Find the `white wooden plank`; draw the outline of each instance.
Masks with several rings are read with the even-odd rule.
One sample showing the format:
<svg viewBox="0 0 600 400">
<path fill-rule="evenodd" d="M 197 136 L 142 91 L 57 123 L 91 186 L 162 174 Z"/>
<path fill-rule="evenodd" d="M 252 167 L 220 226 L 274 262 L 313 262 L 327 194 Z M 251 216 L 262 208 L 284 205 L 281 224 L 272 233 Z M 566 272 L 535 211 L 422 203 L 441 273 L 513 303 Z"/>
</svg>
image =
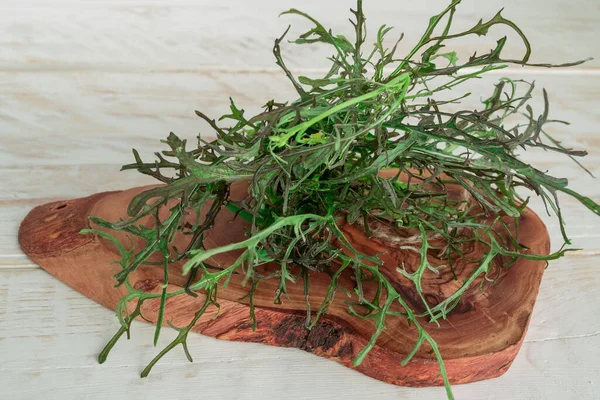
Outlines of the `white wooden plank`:
<svg viewBox="0 0 600 400">
<path fill-rule="evenodd" d="M 296 351 L 256 348 L 260 345 L 219 343 L 215 340 L 194 338 L 193 353 L 196 358 L 195 363 L 159 365 L 148 378 L 140 379 L 138 375 L 144 364 L 136 352 L 144 349 L 131 349 L 134 343 L 129 343 L 125 359 L 133 364 L 118 364 L 96 365 L 91 353 L 87 358 L 89 365 L 85 367 L 68 365 L 62 368 L 1 369 L 0 382 L 13 398 L 28 399 L 59 392 L 63 399 L 134 399 L 146 400 L 171 398 L 196 400 L 199 396 L 208 398 L 242 400 L 292 398 L 302 400 L 323 400 L 341 398 L 353 400 L 372 399 L 384 400 L 445 399 L 445 394 L 442 388 L 398 388 L 369 378 L 329 361 Z M 510 370 L 502 378 L 453 387 L 456 398 L 463 400 L 499 400 L 503 399 L 526 400 L 597 400 L 597 383 L 600 376 L 595 362 L 600 356 L 597 337 L 566 341 L 534 343 L 526 343 Z M 81 357 L 72 341 L 69 347 L 71 358 Z M 246 354 L 260 352 L 262 356 L 254 358 Z M 150 340 L 152 332 L 148 326 L 145 336 Z"/>
<path fill-rule="evenodd" d="M 282 101 L 295 99 L 293 88 L 282 73 L 113 73 L 88 71 L 73 73 L 0 73 L 0 166 L 37 165 L 124 164 L 131 159 L 130 147 L 136 147 L 144 154 L 150 155 L 164 146 L 159 143 L 171 131 L 193 140 L 196 134 L 212 135 L 211 131 L 192 111 L 197 108 L 216 118 L 228 112 L 230 96 L 251 115 L 272 98 Z M 572 126 L 555 125 L 550 131 L 567 145 L 587 148 L 593 157 L 597 156 L 600 143 L 597 133 L 600 117 L 596 111 L 600 106 L 600 77 L 578 76 L 528 76 L 528 80 L 536 80 L 538 88 L 545 87 L 549 90 L 551 105 L 551 117 L 570 121 Z M 470 90 L 474 94 L 463 102 L 466 107 L 477 107 L 481 99 L 489 95 L 500 76 L 496 75 L 466 84 L 463 90 L 452 92 L 457 96 Z M 541 94 L 539 89 L 534 103 L 537 112 L 541 112 Z"/>
<path fill-rule="evenodd" d="M 159 363 L 149 378 L 142 380 L 137 375 L 158 350 L 151 347 L 153 330 L 149 324 L 135 323 L 132 341 L 119 343 L 105 365 L 98 365 L 95 358 L 105 342 L 117 328 L 114 314 L 70 289 L 41 270 L 1 270 L 0 276 L 0 385 L 14 398 L 34 398 L 51 390 L 65 398 L 125 398 L 141 399 L 168 398 L 176 394 L 177 398 L 197 398 L 199 389 L 203 396 L 232 399 L 277 398 L 287 393 L 298 399 L 327 399 L 334 395 L 348 399 L 444 398 L 443 390 L 439 388 L 423 389 L 400 388 L 378 382 L 334 363 L 297 350 L 276 348 L 253 344 L 224 342 L 198 335 L 190 337 L 190 350 L 195 359 L 193 364 L 188 363 L 180 351 L 174 351 Z M 579 278 L 569 282 L 562 275 L 549 279 L 559 268 L 548 269 L 525 344 L 511 369 L 505 376 L 495 380 L 454 387 L 458 399 L 594 399 L 600 374 L 596 362 L 600 355 L 600 327 L 597 319 L 587 318 L 580 310 L 584 309 L 591 313 L 600 311 L 594 302 L 599 282 L 594 277 L 594 260 L 590 258 Z M 564 309 L 558 303 L 567 299 L 553 297 L 552 292 L 566 288 L 579 295 L 567 301 Z M 173 330 L 165 329 L 158 347 L 166 345 L 173 336 Z M 555 314 L 543 321 L 544 309 L 554 309 Z M 568 262 L 563 262 L 565 268 L 569 268 Z"/>
<path fill-rule="evenodd" d="M 276 94 L 284 98 L 292 97 L 292 90 L 279 75 L 274 79 L 270 74 L 177 74 L 161 73 L 157 74 L 89 73 L 63 74 L 44 73 L 28 74 L 0 73 L 0 136 L 4 139 L 0 145 L 4 153 L 0 159 L 0 165 L 19 165 L 27 156 L 29 164 L 85 164 L 114 162 L 117 166 L 131 160 L 131 147 L 138 147 L 149 154 L 164 147 L 158 142 L 172 131 L 193 138 L 201 128 L 206 130 L 192 110 L 201 109 L 210 115 L 217 117 L 228 111 L 229 103 L 228 97 L 233 96 L 241 104 L 255 112 Z"/>
<path fill-rule="evenodd" d="M 600 335 L 600 319 L 596 317 L 600 310 L 600 305 L 595 300 L 600 294 L 600 279 L 595 276 L 598 254 L 585 255 L 574 253 L 557 261 L 551 262 L 549 267 L 545 271 L 533 315 L 531 319 L 526 341 L 541 341 L 554 340 L 560 338 L 574 338 L 595 335 Z"/>
<path fill-rule="evenodd" d="M 75 70 L 166 70 L 170 71 L 208 69 L 244 70 L 275 67 L 271 51 L 274 38 L 278 37 L 291 22 L 294 27 L 292 34 L 297 35 L 304 32 L 309 25 L 298 18 L 287 16 L 278 19 L 279 12 L 295 7 L 311 14 L 335 32 L 350 36 L 352 32 L 347 19 L 350 15 L 348 9 L 356 4 L 353 0 L 324 1 L 313 0 L 251 1 L 238 0 L 216 3 L 209 0 L 193 1 L 188 0 L 147 2 L 137 0 L 119 1 L 81 1 L 5 0 L 0 5 L 0 29 L 3 33 L 0 41 L 3 51 L 0 68 L 6 71 Z M 470 28 L 481 18 L 491 18 L 500 8 L 505 7 L 505 16 L 516 21 L 529 36 L 534 46 L 532 62 L 549 61 L 563 62 L 593 56 L 593 46 L 600 32 L 600 6 L 598 2 L 582 0 L 567 2 L 556 0 L 539 0 L 523 2 L 518 0 L 488 1 L 464 0 L 455 18 L 456 28 Z M 365 3 L 371 43 L 379 26 L 383 23 L 397 27 L 396 38 L 403 32 L 407 35 L 400 46 L 400 56 L 407 52 L 416 42 L 426 27 L 429 18 L 447 6 L 447 0 L 429 0 L 409 3 L 389 0 Z M 323 67 L 329 65 L 324 59 L 331 51 L 322 47 L 286 46 L 285 50 L 291 67 Z M 475 36 L 456 42 L 461 54 L 486 51 L 508 30 L 497 26 L 492 32 L 496 38 L 485 41 Z M 523 53 L 523 47 L 516 35 L 511 35 L 507 50 L 512 57 Z M 586 68 L 600 65 L 594 60 Z M 390 37 L 388 45 L 393 44 L 394 38 Z"/>
</svg>

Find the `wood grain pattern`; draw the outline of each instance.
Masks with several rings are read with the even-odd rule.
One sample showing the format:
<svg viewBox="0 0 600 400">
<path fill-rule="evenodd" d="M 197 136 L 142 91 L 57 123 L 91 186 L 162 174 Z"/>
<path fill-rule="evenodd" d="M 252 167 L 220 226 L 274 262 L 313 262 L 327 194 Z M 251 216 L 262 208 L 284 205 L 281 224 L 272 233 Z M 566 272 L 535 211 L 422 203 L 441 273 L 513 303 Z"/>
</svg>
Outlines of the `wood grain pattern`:
<svg viewBox="0 0 600 400">
<path fill-rule="evenodd" d="M 496 278 L 495 284 L 475 283 L 474 288 L 464 294 L 457 307 L 439 327 L 428 328 L 437 343 L 444 358 L 449 379 L 454 383 L 465 383 L 498 376 L 508 369 L 523 341 L 544 268 L 544 263 L 522 259 L 506 271 L 496 259 L 489 273 Z M 220 312 L 217 319 L 215 312 L 205 314 L 194 327 L 194 331 L 222 339 L 298 348 L 352 367 L 352 361 L 374 332 L 374 324 L 347 314 L 346 298 L 337 297 L 316 326 L 310 332 L 304 327 L 305 307 L 302 284 L 289 285 L 289 298 L 280 305 L 272 304 L 276 283 L 264 281 L 255 294 L 257 329 L 253 332 L 247 300 L 241 300 L 248 290 L 241 285 L 243 275 L 234 275 L 227 287 L 219 290 Z M 147 187 L 120 192 L 107 192 L 81 199 L 56 202 L 37 207 L 24 219 L 19 232 L 19 241 L 26 254 L 54 276 L 87 296 L 112 309 L 126 292 L 124 288 L 113 288 L 111 277 L 121 268 L 112 262 L 119 258 L 118 252 L 108 242 L 90 235 L 83 236 L 78 233 L 89 226 L 88 215 L 94 215 L 110 221 L 124 218 L 126 209 L 133 196 Z M 357 370 L 378 380 L 404 386 L 427 386 L 441 384 L 437 362 L 426 345 L 421 348 L 410 363 L 403 367 L 400 362 L 411 351 L 419 333 L 400 318 L 390 318 L 377 344 Z M 424 312 L 412 285 L 407 283 L 395 269 L 402 263 L 409 270 L 419 264 L 418 256 L 411 252 L 398 249 L 392 232 L 380 237 L 383 227 L 373 226 L 374 238 L 368 239 L 360 227 L 345 224 L 341 227 L 347 237 L 363 253 L 380 255 L 384 263 L 382 271 L 395 285 L 412 308 Z M 224 209 L 203 244 L 209 248 L 243 240 L 248 223 Z M 523 214 L 519 223 L 521 242 L 534 254 L 547 254 L 550 248 L 549 237 L 540 219 L 530 211 Z M 425 297 L 432 308 L 461 287 L 449 271 L 436 274 L 427 271 L 422 279 Z M 186 326 L 204 300 L 201 295 L 197 298 L 186 297 L 170 299 L 165 310 L 165 320 L 176 326 Z M 133 287 L 149 292 L 157 291 L 163 282 L 161 267 L 143 265 L 130 277 Z M 320 305 L 327 291 L 328 278 L 323 274 L 313 274 L 311 281 L 311 303 Z M 454 269 L 460 280 L 466 280 L 478 265 L 456 261 Z M 145 302 L 141 312 L 147 320 L 155 322 L 159 304 L 157 300 Z M 184 286 L 186 279 L 174 264 L 171 269 L 169 283 L 175 290 Z M 224 268 L 234 262 L 237 255 L 228 253 L 211 259 L 211 264 Z M 247 195 L 247 183 L 239 182 L 232 186 L 231 198 L 240 200 Z M 351 272 L 340 279 L 340 285 L 352 292 Z M 471 258 L 481 257 L 485 249 L 477 246 L 466 250 Z M 451 188 L 451 195 L 462 198 L 470 195 L 458 186 Z M 173 243 L 173 247 L 184 248 L 189 238 L 181 235 Z M 365 286 L 366 297 L 371 299 L 376 288 Z M 140 247 L 135 241 L 130 246 Z M 477 206 L 473 199 L 469 204 Z"/>
<path fill-rule="evenodd" d="M 186 0 L 147 2 L 138 0 L 116 1 L 77 1 L 61 0 L 50 3 L 39 0 L 9 0 L 2 3 L 3 38 L 1 44 L 5 55 L 0 62 L 0 69 L 18 71 L 144 70 L 181 71 L 275 69 L 271 50 L 274 39 L 282 34 L 289 24 L 293 25 L 292 35 L 297 36 L 310 28 L 301 18 L 290 16 L 277 17 L 279 13 L 294 7 L 309 13 L 335 32 L 352 37 L 349 9 L 355 5 L 355 0 L 320 1 L 314 0 L 251 1 L 234 0 L 217 4 L 209 0 L 194 1 Z M 488 1 L 464 0 L 455 17 L 455 29 L 467 29 L 475 25 L 480 18 L 491 18 L 500 8 L 505 7 L 504 15 L 521 25 L 534 45 L 532 61 L 541 62 L 550 59 L 560 62 L 589 58 L 600 29 L 600 7 L 596 1 L 576 0 L 567 3 L 557 0 L 523 2 L 518 0 Z M 399 56 L 405 55 L 419 38 L 431 17 L 447 7 L 447 0 L 426 0 L 409 3 L 397 1 L 369 1 L 365 6 L 371 44 L 380 25 L 385 24 L 397 27 L 386 44 L 391 47 L 403 31 L 406 38 L 399 44 Z M 460 56 L 466 57 L 476 51 L 488 51 L 502 35 L 510 34 L 506 51 L 512 57 L 522 56 L 524 48 L 518 37 L 503 27 L 495 27 L 491 32 L 492 38 L 485 40 L 476 36 L 456 41 Z M 295 68 L 329 68 L 325 57 L 331 55 L 331 51 L 323 46 L 310 47 L 286 45 L 284 49 L 288 65 Z M 596 60 L 585 67 L 599 66 Z"/>
</svg>

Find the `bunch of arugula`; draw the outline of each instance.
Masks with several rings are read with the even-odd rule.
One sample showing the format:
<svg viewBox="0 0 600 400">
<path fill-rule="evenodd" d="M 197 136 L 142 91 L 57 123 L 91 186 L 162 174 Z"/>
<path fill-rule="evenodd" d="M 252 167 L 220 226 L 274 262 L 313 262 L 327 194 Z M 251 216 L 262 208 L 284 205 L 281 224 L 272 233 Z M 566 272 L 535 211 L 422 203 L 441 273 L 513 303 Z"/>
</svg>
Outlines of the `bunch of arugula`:
<svg viewBox="0 0 600 400">
<path fill-rule="evenodd" d="M 217 291 L 234 274 L 244 274 L 250 298 L 261 280 L 276 278 L 279 282 L 273 302 L 280 303 L 288 284 L 303 279 L 306 298 L 310 289 L 308 271 L 326 273 L 332 278 L 326 297 L 315 314 L 307 303 L 307 328 L 314 326 L 333 300 L 341 274 L 348 269 L 354 276 L 358 301 L 366 313 L 350 305 L 349 313 L 375 321 L 375 333 L 353 362 L 360 365 L 385 328 L 386 318 L 405 318 L 418 329 L 418 341 L 403 363 L 407 363 L 425 341 L 435 353 L 450 399 L 452 394 L 438 347 L 423 325 L 423 316 L 433 323 L 446 317 L 461 296 L 477 278 L 488 273 L 493 259 L 500 254 L 514 262 L 519 256 L 539 260 L 553 260 L 565 254 L 564 248 L 548 256 L 523 254 L 516 239 L 509 245 L 499 243 L 489 230 L 467 236 L 452 234 L 458 230 L 480 232 L 476 218 L 450 199 L 427 190 L 422 181 L 404 183 L 378 175 L 381 170 L 393 168 L 408 176 L 419 170 L 442 188 L 449 182 L 460 185 L 474 197 L 484 211 L 500 220 L 503 215 L 518 218 L 528 201 L 516 192 L 528 189 L 538 195 L 557 214 L 565 244 L 569 244 L 556 194 L 560 191 L 575 198 L 599 215 L 600 205 L 568 188 L 566 179 L 553 177 L 518 159 L 515 150 L 535 147 L 577 158 L 586 152 L 567 149 L 546 133 L 549 100 L 544 90 L 545 109 L 537 118 L 529 104 L 534 84 L 501 78 L 479 110 L 447 111 L 470 93 L 443 102 L 434 98 L 486 73 L 514 64 L 556 67 L 576 65 L 582 62 L 558 65 L 528 63 L 531 45 L 521 30 L 499 12 L 492 18 L 460 33 L 450 33 L 459 0 L 454 1 L 438 15 L 433 16 L 417 45 L 403 58 L 395 57 L 396 46 L 387 50 L 382 43 L 392 28 L 384 25 L 377 31 L 374 48 L 365 53 L 366 29 L 362 0 L 358 0 L 352 23 L 355 31 L 354 42 L 331 32 L 310 16 L 294 8 L 282 14 L 302 15 L 315 26 L 291 43 L 301 44 L 324 43 L 334 48 L 329 72 L 321 79 L 295 78 L 283 60 L 279 46 L 289 30 L 275 41 L 273 51 L 276 61 L 296 89 L 299 98 L 290 102 L 269 101 L 260 114 L 248 118 L 231 100 L 231 113 L 220 118 L 231 123 L 224 128 L 201 112 L 195 112 L 212 127 L 210 143 L 199 136 L 198 145 L 188 150 L 185 141 L 171 133 L 165 142 L 170 147 L 155 162 L 145 163 L 134 149 L 135 163 L 123 166 L 153 177 L 166 184 L 138 194 L 128 207 L 128 220 L 112 222 L 91 218 L 99 226 L 141 237 L 148 244 L 139 250 L 127 249 L 108 232 L 86 229 L 113 241 L 120 248 L 122 269 L 115 277 L 118 285 L 125 285 L 129 293 L 120 300 L 116 313 L 122 326 L 98 357 L 102 363 L 123 333 L 129 333 L 132 321 L 141 314 L 141 305 L 150 298 L 161 298 L 154 344 L 160 335 L 166 300 L 176 296 L 195 296 L 195 291 L 204 291 L 206 300 L 187 327 L 177 328 L 179 335 L 149 363 L 142 373 L 144 377 L 165 353 L 180 344 L 191 362 L 186 342 L 188 333 L 209 307 L 218 307 Z M 398 229 L 414 229 L 420 233 L 420 264 L 413 273 L 397 269 L 416 286 L 427 311 L 423 314 L 413 309 L 379 269 L 380 260 L 356 250 L 340 229 L 337 220 L 342 214 L 348 223 L 372 219 L 384 220 Z M 425 271 L 434 269 L 426 260 L 430 237 L 440 234 L 448 244 L 442 258 L 457 255 L 466 241 L 483 243 L 487 249 L 476 268 L 455 293 L 431 308 L 422 295 L 421 280 Z M 472 56 L 461 65 L 455 52 L 444 50 L 453 39 L 470 35 L 485 36 L 494 25 L 506 25 L 519 35 L 527 49 L 521 60 L 502 59 L 507 37 L 500 38 L 489 53 Z M 247 240 L 208 250 L 203 247 L 203 239 L 224 207 L 239 213 L 251 223 Z M 156 251 L 164 256 L 164 285 L 161 293 L 149 293 L 133 288 L 128 277 Z M 185 259 L 184 273 L 191 275 L 185 289 L 168 291 L 169 264 Z M 234 264 L 217 271 L 205 263 L 210 257 L 237 249 L 244 251 Z M 231 201 L 228 196 L 231 183 L 242 180 L 250 181 L 247 201 Z M 189 209 L 199 211 L 208 202 L 213 202 L 205 219 L 192 225 L 182 220 Z M 169 246 L 175 234 L 187 234 L 192 239 L 184 250 Z M 367 280 L 379 282 L 375 298 L 364 299 L 363 284 Z M 158 228 L 145 228 L 139 221 L 145 216 L 155 216 Z M 281 267 L 276 273 L 262 274 L 261 266 L 274 262 Z M 163 221 L 158 218 L 158 209 L 177 202 Z M 400 314 L 389 309 L 398 304 L 405 311 Z M 525 95 L 518 95 L 517 87 L 526 85 Z M 134 312 L 128 312 L 127 303 L 135 303 Z M 250 313 L 254 319 L 254 305 L 250 299 Z"/>
</svg>

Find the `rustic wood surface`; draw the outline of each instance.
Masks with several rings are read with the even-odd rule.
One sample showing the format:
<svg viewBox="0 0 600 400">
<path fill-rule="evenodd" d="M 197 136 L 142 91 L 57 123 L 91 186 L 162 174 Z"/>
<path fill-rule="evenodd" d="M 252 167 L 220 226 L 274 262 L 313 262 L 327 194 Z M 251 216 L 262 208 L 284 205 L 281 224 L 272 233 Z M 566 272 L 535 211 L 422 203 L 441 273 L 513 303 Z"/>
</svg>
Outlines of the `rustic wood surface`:
<svg viewBox="0 0 600 400">
<path fill-rule="evenodd" d="M 490 267 L 489 274 L 498 281 L 487 285 L 481 277 L 462 296 L 455 310 L 437 327 L 427 328 L 439 347 L 450 382 L 454 384 L 467 383 L 500 376 L 508 370 L 523 342 L 545 267 L 545 262 L 521 259 L 506 271 L 497 258 Z M 83 229 L 92 228 L 106 230 L 89 223 L 89 215 L 115 222 L 127 218 L 126 209 L 135 195 L 156 186 L 147 186 L 123 191 L 98 193 L 84 198 L 49 203 L 38 206 L 27 215 L 19 228 L 19 244 L 29 258 L 59 280 L 88 297 L 111 309 L 115 309 L 119 299 L 128 293 L 124 287 L 114 288 L 113 276 L 121 269 L 115 262 L 121 257 L 114 244 L 97 236 L 79 234 Z M 220 310 L 216 320 L 216 308 L 210 308 L 192 330 L 219 339 L 298 348 L 351 367 L 353 360 L 375 330 L 372 322 L 348 314 L 345 296 L 336 296 L 327 312 L 309 332 L 305 329 L 306 307 L 302 284 L 290 285 L 286 298 L 280 305 L 273 305 L 273 294 L 277 289 L 277 282 L 264 281 L 254 294 L 257 329 L 253 330 L 247 298 L 248 288 L 241 284 L 244 275 L 236 274 L 219 291 Z M 399 318 L 390 318 L 376 345 L 356 369 L 366 375 L 388 383 L 416 387 L 442 385 L 438 363 L 427 344 L 418 350 L 410 363 L 403 367 L 400 362 L 412 349 L 418 338 L 418 331 Z M 339 226 L 354 247 L 365 254 L 379 254 L 383 262 L 381 270 L 390 280 L 401 287 L 406 301 L 414 309 L 425 312 L 411 282 L 407 282 L 396 270 L 400 262 L 413 272 L 420 260 L 415 253 L 397 249 L 397 245 L 379 235 L 381 228 L 371 227 L 374 237 L 368 238 L 361 227 L 345 223 Z M 479 264 L 458 262 L 454 268 L 458 282 L 449 271 L 440 273 L 426 272 L 422 276 L 423 293 L 432 307 L 460 288 L 460 282 L 468 279 Z M 217 217 L 203 244 L 210 249 L 244 240 L 250 224 L 227 209 Z M 548 233 L 539 216 L 526 209 L 519 220 L 520 242 L 533 254 L 548 254 L 550 246 Z M 206 299 L 202 292 L 197 298 L 179 297 L 167 300 L 164 319 L 176 326 L 186 326 Z M 161 265 L 143 265 L 130 275 L 131 285 L 138 290 L 156 292 L 164 282 Z M 311 274 L 310 302 L 318 305 L 324 301 L 330 280 L 325 274 Z M 170 291 L 181 290 L 188 278 L 182 275 L 181 262 L 171 265 L 169 276 Z M 141 311 L 145 320 L 156 323 L 159 301 L 155 299 L 143 304 Z M 232 265 L 240 253 L 213 256 L 208 263 L 223 268 Z M 247 196 L 248 183 L 242 181 L 232 184 L 230 199 L 241 200 Z M 449 186 L 450 197 L 465 199 L 472 208 L 477 204 L 462 187 Z M 340 276 L 340 285 L 350 292 L 354 286 L 350 270 Z M 179 234 L 172 243 L 173 248 L 186 248 L 190 238 Z M 487 248 L 476 245 L 468 250 L 468 257 L 480 258 Z M 373 298 L 376 287 L 368 284 L 364 288 L 366 298 Z M 143 241 L 133 240 L 128 249 L 143 247 Z M 115 238 L 127 244 L 127 235 L 118 234 Z M 138 223 L 148 225 L 153 218 L 144 218 Z M 149 260 L 160 261 L 161 257 L 157 252 Z M 498 241 L 509 240 L 507 235 L 499 234 Z M 211 208 L 208 203 L 201 213 L 202 217 Z M 436 265 L 443 262 L 432 257 L 429 261 Z M 507 216 L 505 223 L 510 227 L 513 220 Z M 191 223 L 196 217 L 193 212 L 188 217 Z M 500 233 L 503 227 L 499 224 L 495 227 Z M 269 274 L 261 268 L 260 274 Z"/>
<path fill-rule="evenodd" d="M 205 397 L 236 399 L 294 397 L 307 399 L 344 398 L 418 399 L 444 398 L 443 388 L 412 389 L 383 384 L 334 363 L 297 350 L 219 341 L 196 334 L 189 344 L 195 362 L 191 365 L 177 350 L 162 360 L 149 378 L 141 381 L 137 375 L 157 351 L 152 346 L 153 327 L 135 323 L 133 341 L 119 343 L 107 365 L 97 365 L 95 357 L 117 326 L 113 313 L 73 291 L 37 267 L 19 249 L 16 236 L 19 222 L 33 207 L 51 201 L 153 183 L 134 173 L 117 173 L 119 166 L 131 160 L 130 148 L 135 146 L 146 157 L 159 148 L 158 141 L 172 131 L 191 138 L 204 127 L 192 113 L 197 108 L 218 116 L 226 110 L 230 95 L 250 112 L 272 97 L 284 98 L 292 92 L 268 55 L 274 39 L 293 19 L 276 17 L 277 12 L 299 4 L 291 0 L 279 2 L 237 0 L 212 6 L 209 1 L 154 1 L 4 0 L 0 5 L 0 164 L 0 384 L 4 398 L 26 399 L 47 396 L 66 398 L 170 398 L 175 392 L 179 399 Z M 459 399 L 596 399 L 600 397 L 600 279 L 596 271 L 600 247 L 600 221 L 571 199 L 563 199 L 564 212 L 574 245 L 585 249 L 551 264 L 544 277 L 525 343 L 509 372 L 499 379 L 454 387 Z M 524 25 L 534 45 L 533 60 L 567 61 L 599 55 L 597 39 L 600 34 L 600 3 L 593 1 L 464 1 L 461 24 L 505 6 L 505 15 Z M 591 153 L 584 163 L 596 176 L 600 175 L 600 113 L 600 71 L 597 60 L 571 70 L 509 69 L 502 74 L 536 80 L 538 87 L 548 87 L 552 104 L 551 117 L 572 121 L 571 127 L 555 126 L 551 132 L 568 145 L 583 147 Z M 447 2 L 437 1 L 406 2 L 369 1 L 369 23 L 390 22 L 406 34 L 405 46 L 420 32 L 428 17 Z M 526 156 L 551 172 L 569 178 L 572 186 L 600 202 L 600 184 L 565 159 L 541 153 Z M 346 15 L 334 10 L 351 6 L 351 1 L 310 1 L 301 4 L 334 28 L 344 26 Z M 320 52 L 294 51 L 290 63 L 299 74 L 321 73 Z M 532 208 L 539 211 L 551 234 L 554 250 L 560 243 L 555 219 L 542 215 L 542 203 L 534 199 Z M 489 94 L 493 79 L 473 83 L 472 92 Z M 460 45 L 464 52 L 482 45 L 477 37 Z M 159 346 L 167 345 L 174 333 L 165 329 Z M 521 49 L 515 40 L 514 55 Z"/>
</svg>

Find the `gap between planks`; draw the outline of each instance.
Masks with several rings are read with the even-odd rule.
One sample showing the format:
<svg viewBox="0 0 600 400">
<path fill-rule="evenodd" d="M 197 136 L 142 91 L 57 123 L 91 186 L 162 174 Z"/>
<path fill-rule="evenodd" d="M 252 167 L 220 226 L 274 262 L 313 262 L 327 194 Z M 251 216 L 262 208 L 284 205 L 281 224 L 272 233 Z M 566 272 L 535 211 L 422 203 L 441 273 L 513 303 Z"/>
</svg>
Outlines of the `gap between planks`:
<svg viewBox="0 0 600 400">
<path fill-rule="evenodd" d="M 255 67 L 228 67 L 220 65 L 210 65 L 191 68 L 146 68 L 142 66 L 94 65 L 61 64 L 53 66 L 39 65 L 29 65 L 20 63 L 14 64 L 0 64 L 0 73 L 12 73 L 21 74 L 91 72 L 105 73 L 140 74 L 234 74 L 280 75 L 284 72 L 279 68 Z M 511 67 L 486 72 L 486 76 L 503 76 L 507 75 L 524 76 L 600 76 L 600 67 L 593 66 L 589 67 L 573 67 L 555 68 L 533 67 Z M 326 75 L 329 70 L 325 68 L 289 68 L 294 75 L 315 74 Z M 466 74 L 478 71 L 478 68 L 466 68 L 461 71 Z M 367 75 L 374 72 L 372 69 L 367 69 Z"/>
<path fill-rule="evenodd" d="M 257 357 L 234 357 L 210 359 L 200 358 L 194 359 L 193 364 L 199 366 L 206 364 L 225 364 L 251 362 L 275 362 L 298 361 L 295 355 L 296 349 L 284 349 L 283 354 L 278 356 L 274 356 L 264 355 L 259 353 Z M 62 365 L 47 367 L 16 367 L 6 368 L 0 367 L 0 374 L 11 371 L 28 372 L 42 372 L 64 370 L 72 370 L 102 368 L 100 363 L 91 363 L 84 365 Z M 528 347 L 537 343 L 550 341 L 567 340 L 592 337 L 600 334 L 600 331 L 593 334 L 570 336 L 546 339 L 534 340 L 525 340 L 523 345 Z M 171 360 L 157 364 L 157 367 L 168 365 L 170 367 L 186 366 L 191 363 L 183 358 Z M 117 364 L 110 364 L 110 369 L 135 368 L 140 368 L 144 365 L 136 362 L 126 363 Z"/>
<path fill-rule="evenodd" d="M 575 339 L 588 338 L 598 336 L 600 336 L 600 331 L 599 331 L 591 333 L 576 335 L 570 335 L 555 337 L 529 340 L 525 339 L 523 343 L 532 343 L 545 342 L 559 340 Z"/>
</svg>

